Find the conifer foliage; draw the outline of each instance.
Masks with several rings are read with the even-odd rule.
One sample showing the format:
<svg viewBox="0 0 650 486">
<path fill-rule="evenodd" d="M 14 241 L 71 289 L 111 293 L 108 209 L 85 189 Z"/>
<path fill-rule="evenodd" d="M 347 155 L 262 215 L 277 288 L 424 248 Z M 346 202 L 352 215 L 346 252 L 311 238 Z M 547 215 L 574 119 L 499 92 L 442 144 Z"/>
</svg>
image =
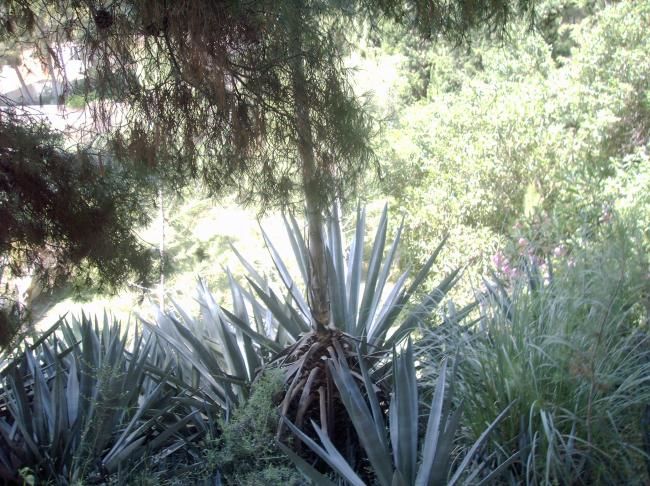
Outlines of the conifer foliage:
<svg viewBox="0 0 650 486">
<path fill-rule="evenodd" d="M 75 269 L 93 270 L 98 284 L 116 285 L 129 277 L 142 282 L 148 278 L 151 265 L 150 250 L 134 235 L 133 228 L 145 224 L 150 198 L 142 181 L 123 170 L 106 163 L 101 164 L 87 152 L 66 152 L 61 145 L 61 139 L 46 126 L 5 111 L 0 112 L 0 244 L 0 280 L 27 274 L 34 276 L 46 287 L 50 287 L 69 275 Z M 3 319 L 2 334 L 7 341 L 12 333 L 7 328 L 9 319 Z"/>
</svg>

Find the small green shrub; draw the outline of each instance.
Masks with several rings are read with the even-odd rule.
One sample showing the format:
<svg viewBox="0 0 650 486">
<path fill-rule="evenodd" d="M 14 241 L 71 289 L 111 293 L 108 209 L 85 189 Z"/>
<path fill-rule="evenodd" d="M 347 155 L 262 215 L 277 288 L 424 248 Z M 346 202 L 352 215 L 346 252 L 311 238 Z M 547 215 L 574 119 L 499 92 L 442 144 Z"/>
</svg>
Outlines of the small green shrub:
<svg viewBox="0 0 650 486">
<path fill-rule="evenodd" d="M 256 382 L 249 400 L 244 405 L 237 408 L 224 424 L 221 436 L 212 442 L 212 446 L 206 453 L 208 460 L 216 463 L 222 474 L 226 484 L 239 485 L 282 484 L 289 486 L 304 484 L 302 477 L 282 451 L 278 448 L 275 438 L 279 416 L 276 403 L 283 387 L 283 377 L 280 369 L 266 370 Z"/>
</svg>

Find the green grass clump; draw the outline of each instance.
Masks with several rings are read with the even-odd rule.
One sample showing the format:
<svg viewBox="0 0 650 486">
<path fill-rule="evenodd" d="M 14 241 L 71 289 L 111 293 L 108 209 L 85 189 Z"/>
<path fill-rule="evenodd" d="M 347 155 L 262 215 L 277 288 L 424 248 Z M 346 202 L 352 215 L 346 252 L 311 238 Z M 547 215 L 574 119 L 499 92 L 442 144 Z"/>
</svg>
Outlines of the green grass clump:
<svg viewBox="0 0 650 486">
<path fill-rule="evenodd" d="M 613 229 L 608 238 L 555 263 L 555 271 L 545 277 L 539 267 L 529 261 L 523 266 L 522 275 L 510 282 L 492 282 L 480 300 L 481 319 L 472 326 L 450 325 L 435 329 L 423 340 L 424 352 L 436 362 L 439 352 L 459 349 L 462 360 L 458 369 L 457 390 L 465 405 L 466 440 L 472 441 L 509 404 L 514 402 L 512 412 L 494 431 L 486 454 L 494 453 L 494 465 L 516 454 L 502 478 L 510 484 L 644 484 L 648 477 L 647 462 L 650 403 L 650 337 L 647 312 L 648 270 L 645 252 L 623 233 Z"/>
</svg>

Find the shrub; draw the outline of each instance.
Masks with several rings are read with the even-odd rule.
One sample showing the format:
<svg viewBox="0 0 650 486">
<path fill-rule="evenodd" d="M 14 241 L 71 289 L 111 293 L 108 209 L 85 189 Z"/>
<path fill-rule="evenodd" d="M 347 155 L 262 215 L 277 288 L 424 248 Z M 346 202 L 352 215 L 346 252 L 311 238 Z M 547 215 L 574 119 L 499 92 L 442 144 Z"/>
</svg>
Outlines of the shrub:
<svg viewBox="0 0 650 486">
<path fill-rule="evenodd" d="M 518 458 L 509 468 L 510 481 L 532 484 L 628 484 L 647 479 L 647 417 L 650 400 L 650 340 L 647 311 L 642 304 L 648 289 L 648 268 L 645 255 L 624 225 L 613 224 L 600 241 L 592 242 L 582 250 L 575 248 L 570 256 L 547 261 L 546 276 L 540 265 L 529 259 L 521 262 L 519 276 L 514 275 L 509 284 L 496 278 L 486 284 L 486 290 L 481 297 L 481 319 L 474 325 L 457 325 L 450 316 L 446 325 L 430 331 L 422 344 L 424 356 L 437 361 L 439 353 L 461 348 L 464 358 L 459 366 L 458 393 L 464 400 L 468 440 L 474 440 L 482 430 L 505 406 L 514 401 L 512 412 L 496 429 L 488 451 L 497 454 L 495 464 L 517 452 Z"/>
<path fill-rule="evenodd" d="M 283 377 L 279 369 L 265 371 L 255 382 L 251 396 L 245 404 L 235 409 L 230 417 L 224 421 L 220 437 L 214 441 L 208 455 L 216 464 L 222 474 L 226 484 L 241 485 L 277 484 L 296 485 L 303 483 L 301 475 L 277 446 L 275 435 L 279 418 L 277 407 L 277 398 L 283 389 Z"/>
</svg>

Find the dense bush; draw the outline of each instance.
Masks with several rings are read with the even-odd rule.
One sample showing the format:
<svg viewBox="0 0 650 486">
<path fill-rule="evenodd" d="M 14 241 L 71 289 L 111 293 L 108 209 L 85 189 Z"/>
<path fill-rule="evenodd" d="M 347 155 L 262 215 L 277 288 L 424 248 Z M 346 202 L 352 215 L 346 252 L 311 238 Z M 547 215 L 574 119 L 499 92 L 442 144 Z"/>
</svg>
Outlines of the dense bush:
<svg viewBox="0 0 650 486">
<path fill-rule="evenodd" d="M 551 0 L 540 2 L 539 14 L 549 22 L 533 34 L 524 26 L 512 26 L 508 37 L 497 42 L 484 36 L 474 36 L 469 45 L 451 46 L 443 42 L 419 43 L 407 32 L 395 32 L 391 26 L 380 47 L 367 49 L 367 54 L 387 69 L 393 66 L 399 75 L 385 98 L 377 100 L 387 123 L 378 147 L 384 173 L 378 191 L 394 198 L 405 214 L 405 264 L 422 261 L 427 250 L 442 234 L 451 233 L 450 242 L 441 257 L 452 265 L 469 265 L 470 277 L 455 296 L 468 302 L 481 274 L 488 269 L 491 255 L 503 244 L 515 225 L 537 211 L 557 221 L 556 228 L 567 239 L 587 225 L 595 226 L 606 208 L 618 205 L 620 200 L 643 199 L 648 163 L 648 111 L 650 64 L 648 60 L 648 38 L 644 30 L 650 18 L 649 2 L 620 2 L 607 5 L 586 1 Z M 647 202 L 638 216 L 648 221 Z"/>
<path fill-rule="evenodd" d="M 513 271 L 485 282 L 486 289 L 481 298 L 481 318 L 474 326 L 452 322 L 431 331 L 422 344 L 434 370 L 441 352 L 458 349 L 462 358 L 457 386 L 465 404 L 468 438 L 476 438 L 486 424 L 507 404 L 514 402 L 510 415 L 496 428 L 487 452 L 497 454 L 495 464 L 517 453 L 516 461 L 508 468 L 509 482 L 535 484 L 638 484 L 647 479 L 648 418 L 650 399 L 650 341 L 647 300 L 650 288 L 647 254 L 640 243 L 641 238 L 622 223 L 614 222 L 603 234 L 601 239 L 585 248 L 574 247 L 569 255 L 561 255 L 543 260 L 533 254 L 524 255 Z"/>
<path fill-rule="evenodd" d="M 279 370 L 268 370 L 254 383 L 252 395 L 245 404 L 235 409 L 223 425 L 221 435 L 212 443 L 207 455 L 212 457 L 226 484 L 238 485 L 285 484 L 289 486 L 296 486 L 304 483 L 303 477 L 279 448 L 275 437 L 279 416 L 276 398 L 282 394 L 284 380 Z"/>
</svg>

